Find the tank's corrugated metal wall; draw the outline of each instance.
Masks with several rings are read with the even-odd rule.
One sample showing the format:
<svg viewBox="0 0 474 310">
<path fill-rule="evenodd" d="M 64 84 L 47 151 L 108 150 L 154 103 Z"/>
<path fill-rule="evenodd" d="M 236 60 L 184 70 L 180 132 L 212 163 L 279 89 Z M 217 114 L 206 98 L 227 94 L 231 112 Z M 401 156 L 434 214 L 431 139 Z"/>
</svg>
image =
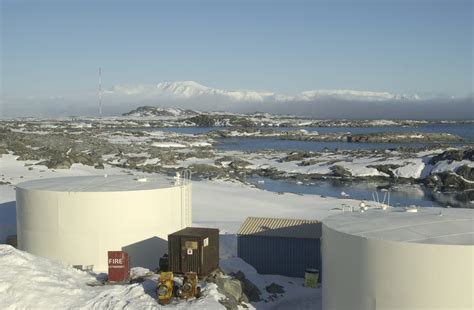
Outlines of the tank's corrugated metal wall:
<svg viewBox="0 0 474 310">
<path fill-rule="evenodd" d="M 321 264 L 320 243 L 320 239 L 291 238 L 277 237 L 266 237 L 247 235 L 238 236 L 238 256 L 254 267 L 260 274 L 277 274 L 295 277 L 304 277 L 305 268 L 316 268 L 320 269 Z"/>
<path fill-rule="evenodd" d="M 160 257 L 166 252 L 168 234 L 181 229 L 181 190 L 178 186 L 148 190 L 141 190 L 98 192 L 76 192 L 52 191 L 17 188 L 16 195 L 18 243 L 19 248 L 35 255 L 55 259 L 73 265 L 93 266 L 94 272 L 107 272 L 107 251 L 112 250 L 123 250 L 129 254 L 131 267 L 139 266 L 151 269 L 158 267 Z"/>
<path fill-rule="evenodd" d="M 347 309 L 360 310 L 385 309 L 474 309 L 474 246 L 462 245 L 448 245 L 385 240 L 354 235 L 323 225 L 322 259 L 324 276 L 322 282 L 322 309 Z"/>
</svg>

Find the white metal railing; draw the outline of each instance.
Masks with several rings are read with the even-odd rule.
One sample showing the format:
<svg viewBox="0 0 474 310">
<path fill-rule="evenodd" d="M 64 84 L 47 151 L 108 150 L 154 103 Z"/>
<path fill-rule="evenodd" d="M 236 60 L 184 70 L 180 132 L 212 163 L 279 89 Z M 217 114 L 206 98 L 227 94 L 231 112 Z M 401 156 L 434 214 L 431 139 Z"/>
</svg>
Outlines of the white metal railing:
<svg viewBox="0 0 474 310">
<path fill-rule="evenodd" d="M 374 193 L 373 191 L 372 195 L 373 201 L 379 204 L 390 206 L 390 191 L 384 191 L 384 195 L 382 201 L 380 199 L 377 191 Z"/>
</svg>

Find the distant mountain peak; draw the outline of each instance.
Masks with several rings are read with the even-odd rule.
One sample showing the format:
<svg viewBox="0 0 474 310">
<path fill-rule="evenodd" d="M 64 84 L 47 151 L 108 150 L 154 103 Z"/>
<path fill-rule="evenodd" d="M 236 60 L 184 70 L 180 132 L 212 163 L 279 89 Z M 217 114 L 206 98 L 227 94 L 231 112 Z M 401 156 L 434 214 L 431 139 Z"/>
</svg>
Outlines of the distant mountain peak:
<svg viewBox="0 0 474 310">
<path fill-rule="evenodd" d="M 193 81 L 178 81 L 174 82 L 163 82 L 156 85 L 157 90 L 163 92 L 164 94 L 187 98 L 198 96 L 206 95 L 212 93 L 212 89 Z"/>
</svg>

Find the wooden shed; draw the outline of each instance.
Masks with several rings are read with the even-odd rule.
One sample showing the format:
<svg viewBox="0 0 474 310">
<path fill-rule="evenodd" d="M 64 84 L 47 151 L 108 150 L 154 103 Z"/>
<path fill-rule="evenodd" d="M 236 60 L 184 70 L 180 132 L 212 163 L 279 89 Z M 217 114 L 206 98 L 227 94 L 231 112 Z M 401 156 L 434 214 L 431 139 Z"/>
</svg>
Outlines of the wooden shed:
<svg viewBox="0 0 474 310">
<path fill-rule="evenodd" d="M 168 235 L 168 245 L 169 265 L 170 271 L 180 274 L 183 274 L 190 271 L 195 272 L 200 276 L 206 276 L 212 271 L 218 268 L 219 262 L 219 230 L 212 228 L 188 227 Z"/>
</svg>

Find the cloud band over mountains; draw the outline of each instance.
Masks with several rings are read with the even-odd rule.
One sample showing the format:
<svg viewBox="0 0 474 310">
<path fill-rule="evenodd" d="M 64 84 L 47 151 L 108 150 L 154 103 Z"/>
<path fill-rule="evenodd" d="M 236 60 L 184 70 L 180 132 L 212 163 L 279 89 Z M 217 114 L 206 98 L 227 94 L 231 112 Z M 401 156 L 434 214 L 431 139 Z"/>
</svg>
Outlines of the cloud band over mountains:
<svg viewBox="0 0 474 310">
<path fill-rule="evenodd" d="M 464 98 L 444 97 L 424 97 L 417 95 L 405 95 L 383 92 L 348 90 L 312 90 L 289 95 L 270 92 L 239 90 L 235 91 L 211 88 L 192 81 L 166 82 L 153 85 L 118 85 L 104 91 L 103 96 L 103 107 L 104 115 L 118 115 L 142 105 L 149 105 L 163 107 L 177 107 L 205 111 L 223 111 L 245 113 L 251 113 L 257 111 L 284 114 L 290 114 L 320 118 L 389 119 L 473 119 L 473 97 L 468 95 Z M 3 98 L 1 104 L 1 117 L 21 117 L 29 116 L 50 117 L 74 115 L 87 116 L 97 116 L 97 93 L 41 97 L 17 98 Z"/>
<path fill-rule="evenodd" d="M 305 101 L 310 102 L 318 99 L 327 97 L 348 100 L 380 101 L 391 100 L 418 100 L 422 98 L 417 95 L 410 96 L 394 94 L 387 92 L 359 91 L 353 90 L 316 90 L 300 92 L 294 95 L 287 95 L 270 92 L 239 90 L 232 91 L 207 87 L 193 81 L 182 81 L 178 82 L 166 82 L 155 85 L 140 85 L 132 86 L 122 85 L 116 86 L 107 93 L 119 95 L 132 95 L 145 96 L 149 98 L 157 98 L 162 97 L 170 99 L 181 99 L 201 97 L 204 96 L 230 100 L 237 102 L 286 102 Z"/>
</svg>

